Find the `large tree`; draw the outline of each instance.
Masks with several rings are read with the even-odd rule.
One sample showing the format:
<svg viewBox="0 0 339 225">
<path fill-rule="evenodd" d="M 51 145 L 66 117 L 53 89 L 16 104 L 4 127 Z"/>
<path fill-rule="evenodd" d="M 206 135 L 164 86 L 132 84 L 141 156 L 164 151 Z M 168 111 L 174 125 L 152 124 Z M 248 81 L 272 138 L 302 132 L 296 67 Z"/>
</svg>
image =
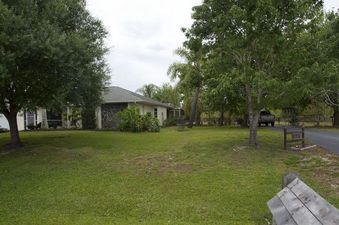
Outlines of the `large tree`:
<svg viewBox="0 0 339 225">
<path fill-rule="evenodd" d="M 195 41 L 192 41 L 184 43 L 184 47 L 176 50 L 175 53 L 184 60 L 181 62 L 176 62 L 170 65 L 168 69 L 168 74 L 172 80 L 179 79 L 178 87 L 194 94 L 185 96 L 192 96 L 191 101 L 190 117 L 188 127 L 191 128 L 193 127 L 193 123 L 197 120 L 198 108 L 198 103 L 200 94 L 203 84 L 203 77 L 202 66 L 204 59 L 204 55 L 200 44 Z"/>
<path fill-rule="evenodd" d="M 83 105 L 89 96 L 95 99 L 99 98 L 101 90 L 104 86 L 106 66 L 103 58 L 106 51 L 103 44 L 106 33 L 100 21 L 92 17 L 86 9 L 84 0 L 0 0 L 0 7 L 0 112 L 4 114 L 10 124 L 11 142 L 11 147 L 17 147 L 21 145 L 18 130 L 16 116 L 24 108 L 47 107 L 57 102 L 61 104 L 71 103 Z"/>
<path fill-rule="evenodd" d="M 146 97 L 154 99 L 164 103 L 169 103 L 175 108 L 176 108 L 180 107 L 181 103 L 181 97 L 182 97 L 179 91 L 177 86 L 173 86 L 169 83 L 164 83 L 161 87 L 158 86 L 154 84 L 147 84 L 142 86 L 141 88 L 137 89 L 137 92 L 141 94 Z"/>
<path fill-rule="evenodd" d="M 339 17 L 337 13 L 332 12 L 319 17 L 319 22 L 312 32 L 303 32 L 296 40 L 297 45 L 295 48 L 288 52 L 288 56 L 280 63 L 280 68 L 283 68 L 293 74 L 295 74 L 293 82 L 294 87 L 290 85 L 289 89 L 290 97 L 287 102 L 282 101 L 281 103 L 289 106 L 300 111 L 310 104 L 319 104 L 324 103 L 333 108 L 334 126 L 339 126 L 339 50 Z"/>
<path fill-rule="evenodd" d="M 182 97 L 177 86 L 173 86 L 169 83 L 165 83 L 160 87 L 159 88 L 157 92 L 156 92 L 154 97 L 155 99 L 164 103 L 170 103 L 172 107 L 177 108 L 181 106 L 181 99 Z"/>
<path fill-rule="evenodd" d="M 257 147 L 257 129 L 260 110 L 277 97 L 273 94 L 278 86 L 279 87 L 289 74 L 284 71 L 278 71 L 276 65 L 287 50 L 295 47 L 295 38 L 302 32 L 309 30 L 316 21 L 322 8 L 322 1 L 318 0 L 303 0 L 299 1 L 291 0 L 282 1 L 272 0 L 241 0 L 237 1 L 229 0 L 205 0 L 202 5 L 194 8 L 193 17 L 194 22 L 191 28 L 186 31 L 186 35 L 189 40 L 199 40 L 210 49 L 214 56 L 224 57 L 233 64 L 227 77 L 237 83 L 237 88 L 242 90 L 245 93 L 250 126 L 249 144 Z"/>
<path fill-rule="evenodd" d="M 312 67 L 311 65 L 307 71 L 307 69 L 303 71 L 305 76 L 310 79 L 314 86 L 312 95 L 316 97 L 324 102 L 333 108 L 333 125 L 339 128 L 339 14 L 334 12 L 327 14 L 321 28 L 315 35 L 312 35 L 313 44 L 312 46 L 313 52 L 318 52 L 317 56 L 313 62 Z"/>
<path fill-rule="evenodd" d="M 135 92 L 137 92 L 141 94 L 146 97 L 150 98 L 154 98 L 156 94 L 159 90 L 159 87 L 157 85 L 153 84 L 146 84 L 144 85 Z"/>
</svg>

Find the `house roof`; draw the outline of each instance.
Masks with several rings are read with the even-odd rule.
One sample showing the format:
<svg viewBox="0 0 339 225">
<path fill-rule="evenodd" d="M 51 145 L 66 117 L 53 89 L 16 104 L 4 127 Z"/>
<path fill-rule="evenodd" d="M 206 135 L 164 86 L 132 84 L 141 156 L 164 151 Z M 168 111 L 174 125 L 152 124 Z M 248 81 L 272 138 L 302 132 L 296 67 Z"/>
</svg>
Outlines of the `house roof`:
<svg viewBox="0 0 339 225">
<path fill-rule="evenodd" d="M 141 103 L 149 105 L 160 106 L 168 108 L 170 108 L 169 104 L 164 103 L 148 98 L 136 93 L 116 86 L 111 86 L 113 87 L 107 87 L 103 93 L 103 102 L 106 103 Z"/>
</svg>

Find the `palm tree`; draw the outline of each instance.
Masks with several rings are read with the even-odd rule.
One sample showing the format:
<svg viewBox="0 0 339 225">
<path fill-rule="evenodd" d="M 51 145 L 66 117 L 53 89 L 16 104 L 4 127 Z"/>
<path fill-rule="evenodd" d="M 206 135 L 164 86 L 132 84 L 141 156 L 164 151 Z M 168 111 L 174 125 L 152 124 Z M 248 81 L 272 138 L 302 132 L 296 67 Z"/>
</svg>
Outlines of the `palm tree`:
<svg viewBox="0 0 339 225">
<path fill-rule="evenodd" d="M 174 52 L 184 60 L 183 62 L 176 62 L 170 65 L 168 69 L 168 74 L 172 80 L 179 79 L 178 85 L 184 88 L 184 89 L 189 88 L 193 93 L 191 104 L 191 108 L 190 119 L 188 127 L 191 128 L 193 127 L 193 123 L 197 116 L 197 108 L 200 92 L 202 85 L 203 76 L 202 75 L 201 66 L 203 57 L 202 56 L 201 51 L 195 52 L 189 50 L 185 48 L 179 48 Z"/>
<path fill-rule="evenodd" d="M 147 84 L 142 87 L 136 90 L 138 91 L 135 91 L 141 94 L 146 97 L 150 98 L 154 98 L 156 94 L 159 90 L 159 87 L 153 84 Z"/>
</svg>

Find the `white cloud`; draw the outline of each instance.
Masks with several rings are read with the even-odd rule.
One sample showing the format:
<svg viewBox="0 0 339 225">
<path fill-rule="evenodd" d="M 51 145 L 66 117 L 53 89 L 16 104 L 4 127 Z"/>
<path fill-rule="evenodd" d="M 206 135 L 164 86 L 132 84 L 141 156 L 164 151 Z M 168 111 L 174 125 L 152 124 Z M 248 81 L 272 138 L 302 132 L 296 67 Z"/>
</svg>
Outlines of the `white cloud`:
<svg viewBox="0 0 339 225">
<path fill-rule="evenodd" d="M 102 20 L 109 33 L 109 37 L 107 43 L 111 48 L 110 54 L 106 57 L 112 71 L 111 83 L 133 91 L 147 83 L 153 83 L 159 85 L 170 80 L 166 74 L 168 66 L 178 59 L 173 53 L 176 48 L 180 47 L 185 38 L 180 29 L 182 27 L 188 27 L 192 24 L 191 17 L 191 10 L 193 6 L 201 4 L 202 0 L 98 0 L 87 0 L 88 8 L 94 16 Z M 326 10 L 339 9 L 339 0 L 325 0 L 325 6 Z"/>
<path fill-rule="evenodd" d="M 339 1 L 337 0 L 325 0 L 324 2 L 324 6 L 325 10 L 335 10 L 335 11 L 339 9 Z"/>
<path fill-rule="evenodd" d="M 201 0 L 173 0 L 169 1 L 153 0 L 117 0 L 113 1 L 105 0 L 87 0 L 88 8 L 94 16 L 102 20 L 109 33 L 107 44 L 112 47 L 107 59 L 112 71 L 111 85 L 117 85 L 131 90 L 135 90 L 143 85 L 147 83 L 153 83 L 159 85 L 170 80 L 166 74 L 168 66 L 178 59 L 172 52 L 179 47 L 185 39 L 180 27 L 189 27 L 191 23 L 191 11 L 192 7 L 201 3 Z"/>
</svg>

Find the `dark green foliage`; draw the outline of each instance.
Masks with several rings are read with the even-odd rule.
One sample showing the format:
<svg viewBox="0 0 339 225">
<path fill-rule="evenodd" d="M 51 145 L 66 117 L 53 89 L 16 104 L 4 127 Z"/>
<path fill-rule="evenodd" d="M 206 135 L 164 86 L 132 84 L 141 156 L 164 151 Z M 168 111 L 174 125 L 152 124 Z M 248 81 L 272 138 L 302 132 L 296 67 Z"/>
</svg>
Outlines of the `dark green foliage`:
<svg viewBox="0 0 339 225">
<path fill-rule="evenodd" d="M 17 130 L 16 115 L 23 108 L 33 109 L 37 107 L 53 108 L 57 106 L 61 108 L 69 104 L 80 106 L 87 104 L 95 105 L 99 104 L 101 92 L 105 84 L 107 68 L 104 60 L 104 56 L 107 50 L 104 46 L 104 40 L 106 32 L 100 21 L 92 17 L 87 10 L 85 0 L 0 0 L 0 112 L 4 114 L 9 121 L 11 129 L 12 145 L 20 145 L 20 140 Z"/>
<path fill-rule="evenodd" d="M 318 25 L 321 18 L 322 0 L 303 0 L 299 1 L 289 0 L 284 1 L 266 0 L 241 0 L 237 1 L 229 0 L 205 0 L 201 5 L 193 8 L 193 25 L 188 29 L 184 29 L 187 39 L 183 44 L 189 53 L 201 53 L 202 55 L 196 63 L 188 64 L 198 68 L 200 76 L 193 76 L 200 82 L 191 82 L 196 84 L 202 82 L 208 91 L 206 98 L 211 100 L 211 107 L 218 108 L 222 113 L 226 104 L 224 100 L 225 94 L 229 99 L 229 106 L 240 112 L 247 108 L 250 128 L 249 144 L 257 147 L 257 127 L 260 110 L 274 105 L 282 99 L 292 97 L 289 93 L 301 83 L 299 79 L 293 79 L 297 76 L 295 72 L 300 66 L 295 63 L 293 55 L 299 53 L 296 40 L 305 32 L 313 32 Z M 185 74 L 187 66 L 179 64 L 171 74 Z M 187 80 L 187 76 L 178 76 L 181 82 Z M 172 73 L 178 71 L 182 73 Z"/>
<path fill-rule="evenodd" d="M 178 86 L 172 86 L 172 85 L 168 83 L 164 83 L 161 87 L 159 87 L 153 84 L 147 84 L 137 90 L 137 92 L 141 94 L 146 97 L 157 100 L 164 103 L 170 103 L 173 107 L 177 108 L 180 107 L 180 104 L 182 96 L 181 95 Z"/>
<path fill-rule="evenodd" d="M 157 85 L 153 84 L 147 84 L 137 90 L 136 92 L 140 93 L 141 94 L 146 97 L 153 99 L 158 91 L 159 91 L 159 87 Z"/>
<path fill-rule="evenodd" d="M 119 121 L 119 126 L 118 126 L 121 131 L 141 132 L 142 130 L 142 120 L 141 116 L 139 112 L 139 109 L 134 107 L 129 107 L 131 108 L 127 108 L 122 111 L 118 113 Z"/>
<path fill-rule="evenodd" d="M 152 117 L 151 113 L 146 113 L 144 116 L 140 115 L 140 112 L 138 108 L 134 107 L 129 107 L 131 108 L 127 108 L 122 111 L 118 113 L 119 121 L 120 119 L 118 128 L 122 131 L 137 132 L 149 131 L 150 132 L 158 132 L 160 131 L 160 127 L 159 122 L 157 118 Z"/>
<path fill-rule="evenodd" d="M 145 131 L 156 132 L 160 132 L 160 128 L 159 121 L 158 119 L 153 117 L 151 113 L 147 112 L 144 116 L 141 116 L 142 120 L 142 130 Z"/>
<path fill-rule="evenodd" d="M 164 121 L 164 125 L 165 127 L 176 126 L 177 124 L 177 120 L 179 119 L 175 118 L 170 118 Z"/>
<path fill-rule="evenodd" d="M 291 125 L 296 126 L 297 126 L 299 121 L 298 122 L 298 117 L 300 113 L 300 109 L 299 111 L 298 108 L 294 107 L 292 108 L 285 108 L 283 111 L 282 116 L 283 118 L 287 118 L 290 120 L 288 121 Z"/>
<path fill-rule="evenodd" d="M 144 116 L 140 116 L 142 117 L 142 130 L 148 130 L 148 128 L 152 127 L 153 123 L 153 118 L 152 114 L 148 112 L 148 114 L 147 112 Z"/>
<path fill-rule="evenodd" d="M 201 43 L 191 40 L 193 44 L 190 45 L 191 42 L 185 42 L 183 48 L 176 49 L 175 53 L 183 59 L 183 62 L 176 62 L 170 65 L 168 69 L 168 74 L 172 80 L 179 78 L 178 88 L 184 93 L 185 98 L 184 99 L 185 112 L 190 112 L 189 122 L 188 127 L 192 129 L 194 121 L 198 124 L 200 116 L 199 107 L 199 102 L 200 94 L 203 84 L 204 79 L 204 75 L 202 72 L 202 68 L 204 61 L 205 56 L 203 51 Z M 187 106 L 189 110 L 185 110 Z"/>
<path fill-rule="evenodd" d="M 91 107 L 86 107 L 82 109 L 81 114 L 82 124 L 82 128 L 88 130 L 96 129 L 96 122 L 95 118 L 96 118 L 95 112 L 95 108 Z"/>
</svg>

